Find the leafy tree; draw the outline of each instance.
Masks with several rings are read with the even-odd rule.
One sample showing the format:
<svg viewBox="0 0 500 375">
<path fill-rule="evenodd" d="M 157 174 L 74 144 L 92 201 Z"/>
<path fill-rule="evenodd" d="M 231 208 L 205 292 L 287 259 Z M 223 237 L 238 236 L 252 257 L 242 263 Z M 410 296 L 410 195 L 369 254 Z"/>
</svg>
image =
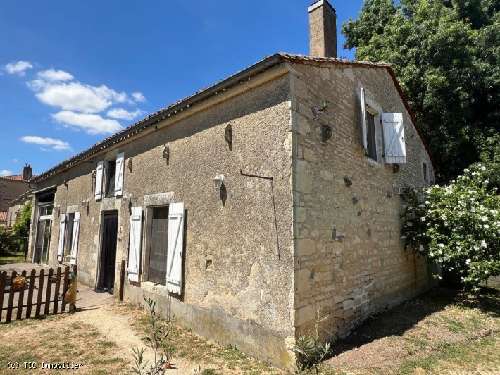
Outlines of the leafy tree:
<svg viewBox="0 0 500 375">
<path fill-rule="evenodd" d="M 12 236 L 14 240 L 18 245 L 18 249 L 22 249 L 26 253 L 28 246 L 28 240 L 30 229 L 31 213 L 32 209 L 31 202 L 29 202 L 23 206 L 17 217 L 12 229 Z"/>
<path fill-rule="evenodd" d="M 457 176 L 465 167 L 478 160 L 486 139 L 498 133 L 500 125 L 500 0 L 366 0 L 358 19 L 348 21 L 342 26 L 346 39 L 346 48 L 356 48 L 356 58 L 360 60 L 391 62 L 415 113 L 417 124 L 422 131 L 436 163 L 438 181 L 446 181 Z"/>
<path fill-rule="evenodd" d="M 14 243 L 13 242 L 11 232 L 6 230 L 6 228 L 2 227 L 0 227 L 0 256 L 4 256 L 8 255 L 13 252 L 16 247 Z"/>
</svg>

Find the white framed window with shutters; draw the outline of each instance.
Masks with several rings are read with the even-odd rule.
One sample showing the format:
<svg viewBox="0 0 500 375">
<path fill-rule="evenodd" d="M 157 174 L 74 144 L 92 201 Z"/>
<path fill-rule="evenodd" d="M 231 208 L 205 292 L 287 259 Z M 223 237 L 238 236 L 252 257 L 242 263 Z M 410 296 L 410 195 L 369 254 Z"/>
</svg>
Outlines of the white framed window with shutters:
<svg viewBox="0 0 500 375">
<path fill-rule="evenodd" d="M 403 113 L 394 113 L 384 112 L 382 108 L 367 91 L 364 87 L 360 89 L 361 121 L 361 126 L 362 144 L 366 155 L 369 160 L 381 163 L 394 164 L 402 164 L 406 163 L 405 127 L 404 128 Z"/>
<path fill-rule="evenodd" d="M 362 143 L 365 154 L 369 161 L 376 162 L 382 162 L 382 131 L 380 127 L 381 117 L 383 112 L 382 108 L 367 91 L 363 86 L 360 90 L 361 120 L 361 131 Z"/>
<path fill-rule="evenodd" d="M 179 296 L 183 293 L 184 276 L 183 263 L 184 256 L 185 218 L 185 208 L 183 202 L 171 202 L 167 205 L 159 206 L 147 206 L 145 210 L 141 207 L 132 207 L 132 213 L 130 219 L 130 229 L 129 250 L 127 271 L 129 281 L 137 283 L 141 281 L 153 283 L 158 287 L 165 287 L 169 293 Z M 145 234 L 146 243 L 143 247 L 143 230 Z M 145 256 L 141 253 L 145 247 Z M 144 263 L 141 268 L 141 259 Z"/>
<path fill-rule="evenodd" d="M 109 157 L 104 160 L 102 160 L 97 163 L 95 175 L 95 200 L 100 200 L 103 198 L 119 197 L 123 196 L 124 188 L 124 175 L 125 157 L 123 151 L 114 157 Z"/>
<path fill-rule="evenodd" d="M 60 224 L 58 248 L 58 261 L 62 263 L 67 261 L 71 264 L 77 264 L 77 259 L 79 243 L 80 223 L 80 212 L 70 212 L 72 213 L 60 214 Z"/>
</svg>

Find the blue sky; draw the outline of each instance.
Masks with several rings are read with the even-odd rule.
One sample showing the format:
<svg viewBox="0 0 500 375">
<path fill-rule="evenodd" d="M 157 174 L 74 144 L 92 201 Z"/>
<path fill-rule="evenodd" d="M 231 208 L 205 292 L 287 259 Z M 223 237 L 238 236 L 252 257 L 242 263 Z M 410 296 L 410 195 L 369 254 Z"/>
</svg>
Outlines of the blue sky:
<svg viewBox="0 0 500 375">
<path fill-rule="evenodd" d="M 170 1 L 150 0 L 22 1 L 7 0 L 0 2 L 0 174 L 19 173 L 25 163 L 30 163 L 38 174 L 144 116 L 242 69 L 267 56 L 280 51 L 303 54 L 308 53 L 308 28 L 307 7 L 312 0 L 264 0 L 244 1 L 214 0 Z M 337 10 L 339 30 L 345 19 L 357 17 L 363 0 L 331 0 Z M 352 51 L 343 51 L 341 35 L 338 56 L 352 58 Z"/>
</svg>

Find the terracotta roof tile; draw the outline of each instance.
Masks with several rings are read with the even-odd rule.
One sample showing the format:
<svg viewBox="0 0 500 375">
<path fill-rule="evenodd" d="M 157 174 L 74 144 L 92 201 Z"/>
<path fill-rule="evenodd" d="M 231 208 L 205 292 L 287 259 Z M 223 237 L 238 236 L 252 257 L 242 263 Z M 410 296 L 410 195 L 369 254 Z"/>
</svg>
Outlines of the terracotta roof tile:
<svg viewBox="0 0 500 375">
<path fill-rule="evenodd" d="M 21 175 L 13 175 L 9 176 L 1 176 L 1 178 L 8 179 L 8 180 L 23 181 L 23 176 Z"/>
</svg>

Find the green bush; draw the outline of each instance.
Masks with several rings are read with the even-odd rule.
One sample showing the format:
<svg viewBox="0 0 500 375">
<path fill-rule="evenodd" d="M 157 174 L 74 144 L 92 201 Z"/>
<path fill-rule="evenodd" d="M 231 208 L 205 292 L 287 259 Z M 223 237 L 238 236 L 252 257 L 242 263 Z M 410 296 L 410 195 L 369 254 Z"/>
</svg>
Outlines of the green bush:
<svg viewBox="0 0 500 375">
<path fill-rule="evenodd" d="M 0 256 L 5 256 L 10 254 L 15 251 L 16 246 L 13 240 L 12 233 L 3 227 L 0 227 Z"/>
<path fill-rule="evenodd" d="M 406 194 L 406 204 L 402 234 L 407 246 L 427 256 L 438 263 L 445 273 L 457 275 L 464 286 L 475 289 L 490 277 L 500 275 L 500 198 L 496 184 L 489 180 L 492 171 L 491 164 L 477 163 L 464 170 L 463 174 L 446 186 L 433 186 L 422 192 L 413 191 Z"/>
<path fill-rule="evenodd" d="M 331 344 L 327 342 L 328 343 L 322 343 L 318 338 L 310 336 L 300 336 L 297 340 L 293 350 L 296 354 L 296 361 L 300 371 L 313 368 L 317 369 L 317 366 L 326 358 L 330 355 L 331 351 Z"/>
<path fill-rule="evenodd" d="M 23 206 L 17 217 L 12 229 L 12 235 L 17 245 L 18 252 L 19 250 L 26 251 L 28 246 L 28 241 L 30 229 L 31 215 L 32 208 L 31 206 L 31 202 L 29 202 Z"/>
</svg>

